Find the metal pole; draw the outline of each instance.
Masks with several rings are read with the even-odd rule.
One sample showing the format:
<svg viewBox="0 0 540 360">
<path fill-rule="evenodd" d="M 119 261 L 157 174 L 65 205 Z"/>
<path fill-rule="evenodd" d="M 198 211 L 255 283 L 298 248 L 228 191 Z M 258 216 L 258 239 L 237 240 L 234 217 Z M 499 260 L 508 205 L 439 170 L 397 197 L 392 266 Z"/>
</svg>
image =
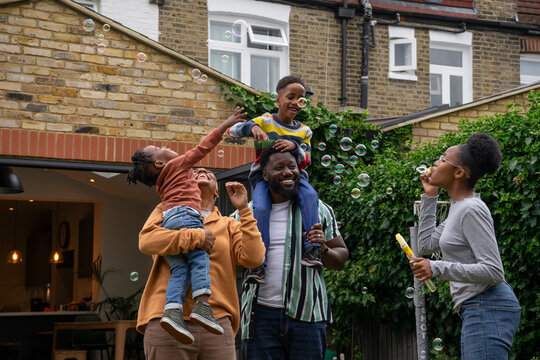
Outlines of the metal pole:
<svg viewBox="0 0 540 360">
<path fill-rule="evenodd" d="M 414 275 L 414 298 L 416 326 L 417 349 L 418 359 L 425 360 L 430 359 L 429 342 L 427 331 L 427 315 L 425 305 L 425 297 L 423 293 L 424 285 Z M 418 227 L 414 226 L 409 228 L 411 248 L 415 255 L 418 255 L 418 241 L 417 237 Z"/>
</svg>

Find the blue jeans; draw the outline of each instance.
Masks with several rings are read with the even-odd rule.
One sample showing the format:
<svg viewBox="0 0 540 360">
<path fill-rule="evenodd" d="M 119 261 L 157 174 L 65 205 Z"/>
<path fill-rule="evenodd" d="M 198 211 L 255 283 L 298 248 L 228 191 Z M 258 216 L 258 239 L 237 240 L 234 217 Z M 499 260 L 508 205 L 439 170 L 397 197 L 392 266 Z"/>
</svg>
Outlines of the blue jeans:
<svg viewBox="0 0 540 360">
<path fill-rule="evenodd" d="M 197 248 L 185 254 L 171 255 L 165 256 L 170 268 L 170 277 L 166 291 L 166 308 L 177 308 L 183 304 L 187 290 L 191 281 L 193 296 L 195 298 L 200 295 L 206 294 L 210 295 L 209 256 L 204 250 Z M 203 228 L 203 220 L 200 214 L 192 208 L 183 206 L 178 206 L 166 211 L 162 227 L 173 230 L 178 230 L 184 228 Z"/>
<path fill-rule="evenodd" d="M 463 303 L 460 310 L 460 315 L 462 319 L 461 342 L 461 352 L 462 360 L 498 360 L 507 359 L 520 321 L 520 305 L 510 286 L 506 282 L 502 282 Z"/>
<path fill-rule="evenodd" d="M 326 322 L 306 322 L 294 319 L 286 315 L 283 309 L 273 308 L 257 304 L 255 305 L 253 318 L 255 322 L 253 325 L 255 330 L 252 339 L 244 340 L 244 358 L 251 360 L 294 360 L 298 359 L 307 360 L 320 360 L 324 359 L 326 348 Z"/>
<path fill-rule="evenodd" d="M 260 180 L 254 187 L 252 196 L 253 204 L 253 212 L 264 244 L 267 250 L 270 242 L 269 227 L 270 219 L 270 212 L 272 205 L 268 183 L 264 180 Z M 304 231 L 308 234 L 313 225 L 319 223 L 319 200 L 316 192 L 306 179 L 300 178 L 297 197 L 299 201 Z M 312 244 L 307 241 L 307 237 L 304 237 L 304 249 L 314 246 L 321 246 L 317 243 Z M 266 254 L 264 264 L 266 266 Z"/>
</svg>

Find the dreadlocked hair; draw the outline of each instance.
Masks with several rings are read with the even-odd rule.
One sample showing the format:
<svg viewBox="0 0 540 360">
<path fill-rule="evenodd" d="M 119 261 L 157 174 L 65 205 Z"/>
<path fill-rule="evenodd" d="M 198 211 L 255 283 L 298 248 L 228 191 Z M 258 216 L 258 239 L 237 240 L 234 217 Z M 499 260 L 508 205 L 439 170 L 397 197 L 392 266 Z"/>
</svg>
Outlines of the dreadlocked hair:
<svg viewBox="0 0 540 360">
<path fill-rule="evenodd" d="M 152 156 L 140 149 L 135 151 L 135 152 L 131 158 L 133 167 L 130 170 L 127 175 L 127 182 L 129 183 L 136 184 L 138 181 L 148 186 L 154 186 L 157 180 L 158 174 L 153 173 L 148 169 L 154 161 Z"/>
</svg>

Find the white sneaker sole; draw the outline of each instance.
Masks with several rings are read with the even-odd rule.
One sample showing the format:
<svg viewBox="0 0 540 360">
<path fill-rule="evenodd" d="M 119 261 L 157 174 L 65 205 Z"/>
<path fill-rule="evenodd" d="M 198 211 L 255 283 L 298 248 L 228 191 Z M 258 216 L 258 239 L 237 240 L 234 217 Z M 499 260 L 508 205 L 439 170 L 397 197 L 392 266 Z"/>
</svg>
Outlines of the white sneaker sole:
<svg viewBox="0 0 540 360">
<path fill-rule="evenodd" d="M 194 313 L 190 314 L 190 319 L 195 323 L 199 325 L 208 331 L 214 334 L 219 335 L 223 335 L 224 331 L 222 327 L 219 324 L 212 322 L 206 318 L 198 314 Z"/>
<path fill-rule="evenodd" d="M 178 326 L 174 322 L 167 318 L 162 318 L 160 322 L 161 327 L 166 331 L 176 340 L 183 344 L 191 344 L 194 342 L 194 338 L 192 334 L 188 331 Z"/>
</svg>

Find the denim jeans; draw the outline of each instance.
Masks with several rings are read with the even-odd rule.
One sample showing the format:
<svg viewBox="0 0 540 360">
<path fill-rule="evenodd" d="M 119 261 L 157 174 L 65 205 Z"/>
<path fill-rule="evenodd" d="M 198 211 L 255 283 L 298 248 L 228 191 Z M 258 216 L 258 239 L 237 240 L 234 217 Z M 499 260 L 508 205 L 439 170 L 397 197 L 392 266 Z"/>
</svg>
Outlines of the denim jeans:
<svg viewBox="0 0 540 360">
<path fill-rule="evenodd" d="M 204 250 L 197 248 L 185 254 L 171 255 L 165 256 L 170 268 L 171 275 L 169 279 L 166 291 L 166 308 L 175 307 L 183 304 L 187 290 L 191 281 L 193 296 L 195 298 L 200 295 L 206 294 L 210 295 L 209 256 Z M 164 220 L 161 227 L 173 230 L 178 230 L 184 228 L 203 228 L 203 220 L 200 214 L 192 208 L 183 206 L 178 206 L 164 212 Z M 172 306 L 167 307 L 170 303 Z"/>
<path fill-rule="evenodd" d="M 253 200 L 253 211 L 264 245 L 268 251 L 270 241 L 269 231 L 270 223 L 270 210 L 272 206 L 268 183 L 264 180 L 260 180 L 254 187 L 252 196 Z M 300 178 L 297 197 L 299 201 L 304 231 L 309 232 L 314 224 L 319 223 L 319 200 L 316 192 L 306 179 Z M 304 236 L 304 249 L 314 246 L 321 246 L 317 243 L 309 243 Z M 264 264 L 266 266 L 266 255 Z"/>
<path fill-rule="evenodd" d="M 513 340 L 520 321 L 520 306 L 518 300 L 510 287 L 506 282 L 502 282 L 463 303 L 460 310 L 460 315 L 462 319 L 461 342 L 461 352 L 462 360 L 497 360 L 508 359 Z"/>
<path fill-rule="evenodd" d="M 294 319 L 286 315 L 284 309 L 273 308 L 261 305 L 256 305 L 254 309 L 254 333 L 252 339 L 244 340 L 244 358 L 251 360 L 294 360 L 298 359 L 307 360 L 320 360 L 324 359 L 326 348 L 326 322 L 306 322 Z"/>
</svg>

